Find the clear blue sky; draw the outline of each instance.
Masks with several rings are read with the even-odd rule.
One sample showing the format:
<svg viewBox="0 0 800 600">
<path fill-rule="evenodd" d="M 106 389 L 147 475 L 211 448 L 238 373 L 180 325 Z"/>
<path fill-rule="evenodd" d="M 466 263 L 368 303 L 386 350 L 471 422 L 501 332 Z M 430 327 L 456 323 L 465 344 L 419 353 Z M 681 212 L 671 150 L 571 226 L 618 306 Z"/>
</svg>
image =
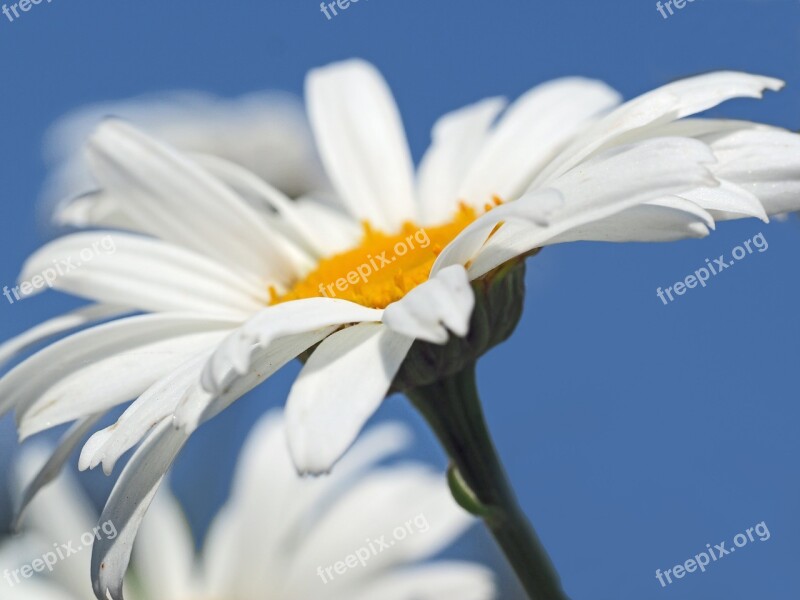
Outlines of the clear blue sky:
<svg viewBox="0 0 800 600">
<path fill-rule="evenodd" d="M 752 220 L 722 225 L 706 240 L 657 245 L 574 244 L 547 249 L 530 262 L 525 318 L 513 338 L 481 362 L 480 384 L 492 429 L 523 503 L 558 565 L 567 589 L 576 600 L 709 600 L 781 600 L 800 597 L 797 563 L 800 558 L 799 404 L 797 394 L 800 220 L 765 225 Z M 695 0 L 665 20 L 650 0 L 581 1 L 573 0 L 363 0 L 329 22 L 315 0 L 122 2 L 113 0 L 54 1 L 37 5 L 12 24 L 0 15 L 2 70 L 0 158 L 0 285 L 13 282 L 23 259 L 45 239 L 36 222 L 36 198 L 45 172 L 41 157 L 41 136 L 52 119 L 82 104 L 168 89 L 201 89 L 228 96 L 270 87 L 300 93 L 305 70 L 338 59 L 359 55 L 379 65 L 395 90 L 417 158 L 425 148 L 433 121 L 442 112 L 489 95 L 516 96 L 537 82 L 574 73 L 604 79 L 629 97 L 679 77 L 720 68 L 756 71 L 787 79 L 787 89 L 762 101 L 734 101 L 711 113 L 755 119 L 800 129 L 800 3 L 785 1 Z M 297 369 L 291 367 L 198 433 L 178 463 L 175 481 L 199 532 L 225 494 L 228 474 L 240 441 L 258 413 L 281 403 Z M 770 246 L 666 307 L 657 299 L 655 288 L 668 286 L 762 231 Z M 686 559 L 765 520 L 772 535 L 662 590 L 654 575 Z M 5 338 L 74 303 L 54 296 L 0 307 L 0 337 Z M 444 464 L 436 445 L 402 399 L 392 399 L 377 419 L 403 417 L 420 432 L 419 456 Z M 489 542 L 476 532 L 460 552 L 481 557 Z M 2 454 L 8 456 L 11 430 L 7 421 L 0 426 Z M 88 479 L 100 491 L 108 483 L 94 473 Z"/>
</svg>

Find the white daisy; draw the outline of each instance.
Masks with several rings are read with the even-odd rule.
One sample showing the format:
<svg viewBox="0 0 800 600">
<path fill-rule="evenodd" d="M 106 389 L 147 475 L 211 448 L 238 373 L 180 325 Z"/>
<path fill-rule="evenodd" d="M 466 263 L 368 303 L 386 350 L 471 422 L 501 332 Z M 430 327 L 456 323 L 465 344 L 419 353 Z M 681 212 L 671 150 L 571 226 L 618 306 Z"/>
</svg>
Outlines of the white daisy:
<svg viewBox="0 0 800 600">
<path fill-rule="evenodd" d="M 195 557 L 194 542 L 179 504 L 165 488 L 157 496 L 136 541 L 130 577 L 126 578 L 125 597 L 131 600 L 289 600 L 313 598 L 329 600 L 414 600 L 452 598 L 463 600 L 491 600 L 495 595 L 492 573 L 477 564 L 454 561 L 421 562 L 443 550 L 465 531 L 472 520 L 455 505 L 440 475 L 419 464 L 410 463 L 378 468 L 377 463 L 396 454 L 411 441 L 407 428 L 394 424 L 381 425 L 368 432 L 345 458 L 334 476 L 318 480 L 299 480 L 288 453 L 281 416 L 273 413 L 262 418 L 247 438 L 238 463 L 229 500 L 212 523 L 200 557 Z M 84 541 L 93 537 L 97 517 L 90 502 L 72 477 L 65 473 L 30 505 L 25 534 L 0 546 L 0 589 L 5 600 L 84 600 L 92 594 L 88 573 L 91 554 Z M 49 567 L 33 578 L 25 578 L 18 569 L 52 551 Z M 113 542 L 118 533 L 115 523 L 101 521 L 96 535 L 100 544 Z M 30 473 L 39 453 L 23 454 L 22 471 Z M 55 552 L 68 546 L 73 553 L 58 561 Z"/>
<path fill-rule="evenodd" d="M 56 279 L 56 288 L 97 301 L 99 306 L 46 323 L 0 350 L 6 356 L 32 341 L 130 309 L 150 313 L 117 320 L 79 332 L 40 351 L 0 379 L 0 413 L 14 409 L 22 438 L 62 423 L 78 421 L 47 473 L 56 472 L 68 450 L 79 443 L 98 417 L 116 405 L 137 398 L 115 425 L 94 434 L 82 450 L 81 468 L 103 465 L 109 473 L 121 455 L 138 444 L 104 511 L 126 526 L 116 546 L 100 549 L 93 573 L 101 589 L 117 589 L 136 529 L 163 476 L 190 433 L 298 355 L 307 361 L 287 401 L 288 438 L 295 463 L 302 472 L 326 472 L 343 454 L 392 387 L 406 391 L 450 374 L 511 333 L 521 302 L 505 292 L 519 285 L 522 259 L 542 246 L 574 240 L 659 241 L 705 236 L 718 220 L 793 210 L 800 201 L 800 138 L 786 131 L 744 122 L 684 119 L 732 97 L 759 97 L 765 89 L 780 89 L 778 79 L 724 71 L 673 83 L 617 107 L 619 96 L 602 83 L 573 77 L 537 86 L 505 110 L 504 100 L 494 97 L 444 116 L 433 129 L 433 144 L 423 158 L 416 179 L 397 107 L 382 77 L 366 62 L 350 61 L 311 72 L 307 85 L 308 111 L 321 158 L 342 206 L 338 211 L 309 199 L 297 204 L 240 165 L 218 158 L 189 157 L 119 121 L 105 121 L 91 138 L 86 150 L 101 202 L 113 202 L 118 217 L 111 224 L 134 233 L 111 233 L 118 249 Z M 23 280 L 109 234 L 102 231 L 69 235 L 42 248 L 24 265 Z M 368 281 L 358 281 L 359 266 L 373 265 Z"/>
</svg>

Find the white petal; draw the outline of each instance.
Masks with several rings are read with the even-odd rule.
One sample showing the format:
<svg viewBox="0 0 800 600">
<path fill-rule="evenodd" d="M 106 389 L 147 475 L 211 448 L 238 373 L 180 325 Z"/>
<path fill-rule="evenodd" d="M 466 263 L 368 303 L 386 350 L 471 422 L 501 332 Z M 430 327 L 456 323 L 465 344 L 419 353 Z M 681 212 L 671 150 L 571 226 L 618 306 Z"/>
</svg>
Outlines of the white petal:
<svg viewBox="0 0 800 600">
<path fill-rule="evenodd" d="M 175 411 L 188 390 L 198 382 L 203 367 L 208 359 L 210 352 L 205 352 L 188 361 L 153 384 L 127 408 L 115 424 L 95 433 L 85 444 L 80 457 L 79 466 L 81 470 L 92 469 L 102 463 L 104 472 L 109 475 L 113 470 L 116 463 L 123 454 L 140 442 L 157 423 L 161 422 Z"/>
<path fill-rule="evenodd" d="M 138 397 L 160 379 L 166 376 L 199 353 L 206 353 L 220 342 L 228 332 L 225 330 L 190 334 L 144 344 L 110 356 L 78 369 L 58 380 L 54 381 L 27 407 L 17 412 L 19 435 L 23 439 L 50 428 L 79 418 L 85 415 L 103 411 Z"/>
<path fill-rule="evenodd" d="M 605 218 L 572 228 L 550 240 L 548 244 L 562 243 L 572 241 L 635 242 L 658 242 L 673 241 L 681 239 L 705 237 L 714 226 L 714 221 L 710 214 L 692 202 L 678 197 L 671 197 L 631 207 Z M 513 236 L 512 229 L 524 226 L 518 223 L 508 223 L 499 233 L 498 243 L 507 236 Z M 504 231 L 507 226 L 510 231 Z"/>
<path fill-rule="evenodd" d="M 440 118 L 434 126 L 432 133 L 432 143 L 420 163 L 418 175 L 418 193 L 420 208 L 421 222 L 425 224 L 436 224 L 448 221 L 456 210 L 461 184 L 484 144 L 492 124 L 507 103 L 504 98 L 490 98 L 447 114 Z"/>
<path fill-rule="evenodd" d="M 736 131 L 727 135 L 723 134 L 709 140 L 713 150 L 718 159 L 718 164 L 713 170 L 716 177 L 729 182 L 754 195 L 760 200 L 768 214 L 776 214 L 800 209 L 800 135 L 786 131 L 770 128 L 760 128 Z"/>
<path fill-rule="evenodd" d="M 151 343 L 198 333 L 230 330 L 238 324 L 235 320 L 218 319 L 185 313 L 136 316 L 118 320 L 74 334 L 47 347 L 21 363 L 0 379 L 0 415 L 16 406 L 19 413 L 24 413 L 44 392 L 76 371 L 118 354 L 131 351 Z"/>
<path fill-rule="evenodd" d="M 367 420 L 381 404 L 394 378 L 413 343 L 413 339 L 392 332 L 388 327 L 378 324 L 359 324 L 329 336 L 312 354 L 292 388 L 287 401 L 286 418 L 291 453 L 296 466 L 302 472 L 318 473 L 328 471 L 353 442 Z"/>
<path fill-rule="evenodd" d="M 237 374 L 231 366 L 223 377 L 224 385 L 220 394 L 211 394 L 204 389 L 199 381 L 188 390 L 175 414 L 177 426 L 193 431 L 203 422 L 214 417 L 242 396 L 271 376 L 286 364 L 331 334 L 337 327 L 328 327 L 319 330 L 280 338 L 268 347 L 257 350 L 251 361 L 251 369 L 243 375 Z"/>
<path fill-rule="evenodd" d="M 79 308 L 73 311 L 45 321 L 0 345 L 0 366 L 20 353 L 49 338 L 95 322 L 120 316 L 131 311 L 131 309 L 118 306 L 97 304 Z"/>
<path fill-rule="evenodd" d="M 694 137 L 707 142 L 708 135 L 714 138 L 720 134 L 729 133 L 744 129 L 775 129 L 765 125 L 747 121 L 731 119 L 685 118 L 656 126 L 648 127 L 630 132 L 624 136 L 625 140 L 630 142 L 639 141 L 654 137 Z"/>
<path fill-rule="evenodd" d="M 549 165 L 535 180 L 535 185 L 542 186 L 570 169 L 595 152 L 612 144 L 630 143 L 633 139 L 625 136 L 633 132 L 635 138 L 641 128 L 660 125 L 709 109 L 731 98 L 742 97 L 760 98 L 765 89 L 779 90 L 784 83 L 777 79 L 737 72 L 722 71 L 697 76 L 668 84 L 627 102 L 594 125 L 584 134 L 580 136 Z"/>
<path fill-rule="evenodd" d="M 309 579 L 306 564 L 298 565 L 298 546 L 302 545 L 322 514 L 374 465 L 406 446 L 410 440 L 408 430 L 398 424 L 385 424 L 368 430 L 347 454 L 330 477 L 311 479 L 299 479 L 287 449 L 283 420 L 276 410 L 260 419 L 248 436 L 237 463 L 231 495 L 222 512 L 213 522 L 203 553 L 205 568 L 211 580 L 207 594 L 211 597 L 255 598 L 261 596 L 266 589 L 281 589 L 284 596 L 289 598 L 309 596 L 291 594 L 286 583 L 289 568 L 295 564 L 305 582 Z M 248 578 L 237 576 L 242 572 L 249 572 Z M 287 547 L 293 547 L 291 554 L 286 552 Z"/>
<path fill-rule="evenodd" d="M 295 207 L 304 220 L 315 224 L 315 235 L 318 243 L 325 249 L 324 256 L 332 256 L 357 246 L 364 233 L 362 225 L 343 212 L 311 197 L 305 197 L 295 200 Z"/>
<path fill-rule="evenodd" d="M 183 151 L 213 154 L 242 165 L 293 196 L 297 196 L 316 188 L 323 180 L 302 106 L 292 95 L 278 93 L 257 93 L 231 99 L 218 98 L 199 92 L 175 91 L 86 106 L 63 117 L 47 132 L 45 153 L 51 161 L 61 165 L 48 183 L 46 192 L 51 202 L 76 197 L 91 189 L 93 184 L 81 152 L 83 145 L 99 122 L 111 115 L 127 120 Z"/>
<path fill-rule="evenodd" d="M 77 480 L 69 471 L 65 471 L 48 486 L 41 491 L 28 507 L 24 521 L 24 535 L 33 534 L 42 543 L 38 552 L 29 555 L 15 565 L 15 569 L 31 559 L 53 549 L 53 544 L 73 541 L 76 547 L 84 544 L 80 540 L 82 535 L 91 530 L 96 521 L 96 514 L 90 499 Z M 60 586 L 68 590 L 77 598 L 85 598 L 91 590 L 87 576 L 90 558 L 88 547 L 81 552 L 60 563 L 50 575 Z M 26 485 L 48 460 L 51 448 L 35 443 L 21 452 L 15 466 L 16 483 Z"/>
<path fill-rule="evenodd" d="M 306 264 L 300 263 L 298 269 L 309 270 L 315 265 L 311 257 L 324 256 L 325 248 L 319 244 L 315 226 L 303 217 L 292 200 L 282 192 L 249 171 L 236 164 L 214 156 L 193 154 L 192 158 L 214 175 L 244 196 L 257 199 L 267 210 L 276 212 L 282 219 L 282 226 L 290 231 L 274 231 L 272 235 L 290 240 L 298 240 L 302 249 L 306 253 L 305 257 L 298 255 L 298 262 L 304 258 Z M 290 253 L 292 244 L 287 243 L 286 251 Z"/>
<path fill-rule="evenodd" d="M 372 65 L 360 60 L 350 60 L 311 71 L 307 77 L 306 90 L 308 113 L 324 165 L 339 195 L 352 214 L 360 220 L 366 220 L 379 229 L 392 232 L 400 228 L 404 221 L 416 221 L 416 205 L 413 193 L 413 166 L 400 115 L 390 90 L 378 71 Z"/>
<path fill-rule="evenodd" d="M 475 299 L 466 270 L 460 265 L 452 265 L 436 273 L 435 277 L 413 289 L 405 297 L 386 308 L 382 321 L 394 331 L 409 337 L 439 344 L 445 344 L 449 338 L 448 329 L 461 338 L 467 335 L 471 316 L 475 305 Z"/>
<path fill-rule="evenodd" d="M 720 186 L 715 188 L 703 188 L 684 193 L 682 197 L 689 199 L 708 211 L 718 220 L 723 220 L 753 217 L 768 221 L 767 211 L 757 196 L 732 182 L 724 180 L 722 173 L 730 174 L 735 180 L 743 176 L 745 181 L 749 175 L 748 160 L 760 154 L 778 152 L 784 160 L 798 154 L 797 136 L 782 129 L 745 121 L 710 119 L 683 119 L 655 128 L 648 128 L 628 136 L 643 139 L 655 136 L 678 136 L 695 137 L 710 145 L 718 161 L 709 168 L 720 178 Z M 725 172 L 729 165 L 740 157 L 745 159 L 737 168 L 738 173 Z M 776 188 L 767 185 L 767 199 Z M 787 144 L 781 150 L 779 139 Z"/>
<path fill-rule="evenodd" d="M 713 156 L 706 144 L 686 138 L 659 138 L 601 154 L 553 182 L 552 189 L 530 193 L 518 200 L 496 208 L 467 227 L 438 257 L 432 273 L 450 264 L 465 264 L 475 257 L 469 269 L 470 277 L 475 279 L 510 259 L 544 245 L 569 230 L 607 217 L 636 205 L 699 187 L 710 187 L 717 184 L 703 164 L 713 163 Z M 496 225 L 507 220 L 517 220 L 529 223 L 527 228 L 515 228 L 513 237 L 503 233 L 502 228 L 489 238 Z"/>
<path fill-rule="evenodd" d="M 275 305 L 264 309 L 229 336 L 213 355 L 203 374 L 202 382 L 206 390 L 216 394 L 224 383 L 224 378 L 231 365 L 241 375 L 249 370 L 251 354 L 256 347 L 266 347 L 279 338 L 312 331 L 331 326 L 368 321 L 379 322 L 383 314 L 381 310 L 370 309 L 352 302 L 331 298 L 307 298 Z"/>
<path fill-rule="evenodd" d="M 100 190 L 96 190 L 82 195 L 58 208 L 53 217 L 54 224 L 58 226 L 70 226 L 83 229 L 94 227 L 138 231 L 140 227 L 122 208 L 124 201 L 112 193 Z M 59 189 L 64 184 L 59 184 Z"/>
<path fill-rule="evenodd" d="M 41 490 L 57 478 L 73 452 L 101 417 L 102 412 L 85 418 L 76 423 L 69 430 L 62 438 L 43 466 L 39 470 L 31 483 L 26 486 L 12 526 L 13 530 L 18 530 L 27 508 Z"/>
<path fill-rule="evenodd" d="M 122 600 L 122 582 L 130 560 L 133 543 L 141 523 L 165 474 L 187 440 L 187 433 L 173 426 L 170 419 L 159 426 L 139 448 L 124 469 L 111 494 L 101 515 L 99 524 L 112 523 L 118 533 L 113 539 L 103 536 L 95 542 L 92 554 L 91 573 L 94 591 L 98 600 Z"/>
<path fill-rule="evenodd" d="M 56 584 L 50 582 L 37 580 L 22 580 L 25 584 L 18 587 L 14 587 L 4 592 L 4 600 L 76 600 L 76 597 L 61 588 Z M 18 565 L 9 565 L 9 567 L 18 567 Z"/>
<path fill-rule="evenodd" d="M 326 505 L 319 506 L 320 516 L 307 531 L 296 553 L 295 562 L 290 572 L 289 597 L 324 597 L 323 589 L 359 588 L 371 581 L 382 578 L 395 569 L 413 562 L 430 558 L 443 550 L 475 523 L 475 519 L 457 506 L 449 491 L 443 475 L 420 465 L 409 464 L 374 471 L 354 482 L 338 496 L 328 500 Z M 309 578 L 308 573 L 335 563 L 365 545 L 364 540 L 369 533 L 374 538 L 383 537 L 391 547 L 382 552 L 370 555 L 366 563 L 348 573 L 347 577 L 323 583 L 319 577 Z M 405 529 L 402 540 L 395 532 L 399 529 Z M 380 506 L 380 512 L 370 508 Z"/>
<path fill-rule="evenodd" d="M 489 569 L 473 563 L 439 562 L 433 564 L 410 568 L 395 572 L 385 574 L 371 583 L 362 584 L 357 590 L 348 590 L 339 597 L 331 600 L 370 600 L 377 598 L 384 600 L 439 600 L 445 598 L 456 598 L 460 600 L 493 600 L 498 597 L 493 574 Z"/>
<path fill-rule="evenodd" d="M 140 236 L 116 232 L 86 232 L 63 237 L 41 248 L 26 261 L 19 280 L 31 282 L 36 276 L 49 276 L 54 288 L 76 295 L 107 303 L 122 304 L 151 312 L 172 311 L 191 311 L 226 314 L 250 315 L 268 302 L 267 281 L 238 276 L 230 268 L 203 255 L 172 244 Z M 47 288 L 44 282 L 35 294 Z"/>
<path fill-rule="evenodd" d="M 143 521 L 135 543 L 133 556 L 137 577 L 145 590 L 145 596 L 149 598 L 181 599 L 193 597 L 195 592 L 192 585 L 195 554 L 191 532 L 180 505 L 175 497 L 170 493 L 168 486 L 164 486 L 156 495 L 146 517 Z"/>
<path fill-rule="evenodd" d="M 495 231 L 498 226 L 508 220 L 517 220 L 545 230 L 550 227 L 552 222 L 556 221 L 558 216 L 567 210 L 565 198 L 559 191 L 549 188 L 534 192 L 530 192 L 521 198 L 510 203 L 496 208 L 479 218 L 463 230 L 440 254 L 431 270 L 431 279 L 440 271 L 452 265 L 462 265 L 469 268 L 473 260 L 489 240 L 501 233 L 502 229 Z"/>
<path fill-rule="evenodd" d="M 575 77 L 555 80 L 538 86 L 529 91 L 513 104 L 498 124 L 460 187 L 458 196 L 479 207 L 490 201 L 495 194 L 507 201 L 515 199 L 521 194 L 543 167 L 555 157 L 556 153 L 600 115 L 618 104 L 621 99 L 619 94 L 602 82 Z"/>
<path fill-rule="evenodd" d="M 282 589 L 283 565 L 295 553 L 286 551 L 288 539 L 278 532 L 287 526 L 285 513 L 306 500 L 305 496 L 297 493 L 299 478 L 292 468 L 287 452 L 281 417 L 274 410 L 257 421 L 248 435 L 237 462 L 229 499 L 211 525 L 203 552 L 203 563 L 208 575 L 209 589 L 205 590 L 208 597 L 231 598 L 256 598 L 264 595 L 266 589 Z"/>
<path fill-rule="evenodd" d="M 296 274 L 290 259 L 270 237 L 270 229 L 258 213 L 227 186 L 180 153 L 119 121 L 109 119 L 100 126 L 89 141 L 88 154 L 94 175 L 102 189 L 125 198 L 125 211 L 142 230 L 151 232 L 161 239 L 178 244 L 218 260 L 234 269 L 281 281 L 288 281 Z"/>
<path fill-rule="evenodd" d="M 759 198 L 742 188 L 728 181 L 722 180 L 719 187 L 711 188 L 700 188 L 683 193 L 681 197 L 691 201 L 700 207 L 708 211 L 718 220 L 724 220 L 749 217 L 754 217 L 766 222 L 770 220 Z M 712 172 L 718 169 L 717 164 L 711 167 Z"/>
</svg>

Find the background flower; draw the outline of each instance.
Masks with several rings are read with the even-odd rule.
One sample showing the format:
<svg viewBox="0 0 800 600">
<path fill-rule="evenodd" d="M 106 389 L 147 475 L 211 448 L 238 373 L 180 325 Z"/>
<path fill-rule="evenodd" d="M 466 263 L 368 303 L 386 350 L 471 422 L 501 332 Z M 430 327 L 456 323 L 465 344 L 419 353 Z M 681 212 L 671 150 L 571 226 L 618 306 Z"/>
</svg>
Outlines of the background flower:
<svg viewBox="0 0 800 600">
<path fill-rule="evenodd" d="M 199 557 L 180 504 L 165 487 L 154 502 L 135 545 L 125 595 L 128 600 L 288 600 L 313 597 L 328 600 L 437 600 L 448 598 L 463 600 L 490 600 L 496 596 L 491 573 L 479 564 L 439 560 L 422 565 L 464 533 L 472 521 L 452 500 L 442 475 L 420 464 L 410 462 L 378 467 L 410 442 L 407 428 L 389 423 L 375 428 L 357 444 L 334 476 L 321 479 L 298 479 L 289 456 L 280 413 L 274 412 L 257 421 L 243 446 L 229 499 L 214 520 Z M 95 539 L 111 541 L 119 534 L 113 521 L 98 522 L 94 509 L 73 477 L 65 474 L 31 503 L 24 534 L 0 546 L 3 598 L 37 600 L 83 600 L 92 594 L 88 575 L 92 550 L 82 538 Z M 14 572 L 55 549 L 67 555 L 45 570 L 31 579 Z M 20 478 L 28 481 L 47 452 L 28 452 L 20 463 Z"/>
</svg>

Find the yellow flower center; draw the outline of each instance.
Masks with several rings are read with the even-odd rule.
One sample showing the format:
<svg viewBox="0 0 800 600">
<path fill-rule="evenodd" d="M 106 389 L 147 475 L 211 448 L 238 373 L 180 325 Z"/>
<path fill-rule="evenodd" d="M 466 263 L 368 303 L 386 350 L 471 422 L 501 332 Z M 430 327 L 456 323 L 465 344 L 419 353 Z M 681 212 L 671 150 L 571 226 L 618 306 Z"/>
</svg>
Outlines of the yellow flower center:
<svg viewBox="0 0 800 600">
<path fill-rule="evenodd" d="M 453 220 L 446 224 L 433 227 L 423 228 L 409 222 L 404 225 L 399 233 L 389 234 L 373 229 L 368 223 L 364 223 L 364 231 L 360 244 L 352 249 L 320 261 L 316 268 L 303 279 L 296 282 L 288 292 L 282 295 L 271 289 L 271 304 L 313 297 L 326 297 L 344 299 L 372 308 L 383 308 L 405 296 L 408 292 L 428 279 L 432 267 L 440 252 L 464 229 L 478 217 L 476 210 L 462 203 Z M 495 206 L 501 202 L 495 199 Z M 486 210 L 494 207 L 488 204 Z"/>
</svg>

